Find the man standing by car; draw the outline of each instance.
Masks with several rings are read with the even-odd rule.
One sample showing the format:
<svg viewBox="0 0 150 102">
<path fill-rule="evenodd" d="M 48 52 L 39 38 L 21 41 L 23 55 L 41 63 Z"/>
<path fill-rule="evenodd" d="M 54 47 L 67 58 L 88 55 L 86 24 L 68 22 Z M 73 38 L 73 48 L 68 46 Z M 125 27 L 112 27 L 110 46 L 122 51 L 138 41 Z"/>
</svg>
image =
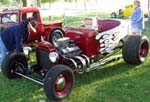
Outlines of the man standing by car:
<svg viewBox="0 0 150 102">
<path fill-rule="evenodd" d="M 1 31 L 0 34 L 0 67 L 1 65 L 3 60 L 7 53 L 7 52 L 14 51 L 19 52 L 23 52 L 23 42 L 26 38 L 30 32 L 36 32 L 36 29 L 35 29 L 37 25 L 36 21 L 32 20 L 31 21 L 27 21 L 23 22 L 20 24 L 15 25 L 5 29 L 6 30 Z M 1 71 L 1 67 L 0 69 Z"/>
<path fill-rule="evenodd" d="M 139 0 L 135 0 L 134 3 L 134 10 L 132 14 L 131 15 L 131 19 L 130 17 L 131 23 L 131 30 L 132 34 L 136 34 L 141 35 L 142 31 L 143 30 L 145 26 L 144 21 L 144 13 L 141 8 L 141 4 Z"/>
</svg>

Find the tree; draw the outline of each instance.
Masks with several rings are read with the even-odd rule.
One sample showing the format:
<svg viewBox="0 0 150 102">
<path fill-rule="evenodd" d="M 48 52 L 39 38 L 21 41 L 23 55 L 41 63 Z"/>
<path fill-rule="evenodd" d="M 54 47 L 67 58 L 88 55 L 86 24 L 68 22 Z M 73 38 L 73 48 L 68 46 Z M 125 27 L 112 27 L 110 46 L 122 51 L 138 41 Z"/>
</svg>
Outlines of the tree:
<svg viewBox="0 0 150 102">
<path fill-rule="evenodd" d="M 43 3 L 51 2 L 50 3 L 57 1 L 58 0 L 41 0 L 42 4 Z"/>
<path fill-rule="evenodd" d="M 75 0 L 75 6 L 77 9 L 77 0 Z"/>
<path fill-rule="evenodd" d="M 27 0 L 22 0 L 23 6 L 24 7 L 28 6 L 27 5 Z"/>
<path fill-rule="evenodd" d="M 66 2 L 73 2 L 75 0 L 63 0 Z"/>
<path fill-rule="evenodd" d="M 9 0 L 0 0 L 0 3 L 3 4 L 8 4 L 9 2 Z"/>
<path fill-rule="evenodd" d="M 37 0 L 37 6 L 40 7 L 41 7 L 41 0 Z"/>
</svg>

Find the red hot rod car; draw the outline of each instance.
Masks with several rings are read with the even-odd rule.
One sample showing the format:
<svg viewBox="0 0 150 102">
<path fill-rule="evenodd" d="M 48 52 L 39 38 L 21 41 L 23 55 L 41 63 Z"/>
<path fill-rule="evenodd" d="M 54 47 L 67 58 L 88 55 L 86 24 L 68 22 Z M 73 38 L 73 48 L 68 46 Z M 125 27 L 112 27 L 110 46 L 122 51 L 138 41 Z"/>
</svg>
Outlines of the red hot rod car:
<svg viewBox="0 0 150 102">
<path fill-rule="evenodd" d="M 4 9 L 0 14 L 0 29 L 2 30 L 8 27 L 19 23 L 28 19 L 33 19 L 37 21 L 38 25 L 36 29 L 37 32 L 34 32 L 30 33 L 27 39 L 25 39 L 26 43 L 37 40 L 41 41 L 39 40 L 41 40 L 41 36 L 43 36 L 44 37 L 46 41 L 48 41 L 52 43 L 55 43 L 55 40 L 60 37 L 63 37 L 64 32 L 63 31 L 61 28 L 62 28 L 62 23 L 60 22 L 56 23 L 44 24 L 42 21 L 42 20 L 39 9 L 35 7 L 22 7 L 24 8 L 12 9 Z"/>
<path fill-rule="evenodd" d="M 134 35 L 129 35 L 128 28 L 128 24 L 122 21 L 116 20 L 96 20 L 96 25 L 87 26 L 85 23 L 82 27 L 66 27 L 64 37 L 58 39 L 55 45 L 45 41 L 37 43 L 35 47 L 36 61 L 36 65 L 29 66 L 28 62 L 30 61 L 30 54 L 18 53 L 13 52 L 8 54 L 4 60 L 2 64 L 2 69 L 3 73 L 6 77 L 10 79 L 14 79 L 24 77 L 37 83 L 43 85 L 46 96 L 52 100 L 60 100 L 68 96 L 72 90 L 74 82 L 74 74 L 77 73 L 82 74 L 86 72 L 89 72 L 98 68 L 100 68 L 104 65 L 120 59 L 120 56 L 112 56 L 118 51 L 122 50 L 122 56 L 126 63 L 133 64 L 140 64 L 144 62 L 148 54 L 149 46 L 149 42 L 146 36 Z M 27 52 L 29 51 L 24 51 Z"/>
</svg>

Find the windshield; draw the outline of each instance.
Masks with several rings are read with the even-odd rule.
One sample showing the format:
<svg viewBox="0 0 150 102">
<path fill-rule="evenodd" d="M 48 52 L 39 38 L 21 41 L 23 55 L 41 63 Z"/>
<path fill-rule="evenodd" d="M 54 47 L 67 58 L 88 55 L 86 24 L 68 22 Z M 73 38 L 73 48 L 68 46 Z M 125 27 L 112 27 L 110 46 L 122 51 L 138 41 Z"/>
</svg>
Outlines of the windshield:
<svg viewBox="0 0 150 102">
<path fill-rule="evenodd" d="M 2 23 L 18 23 L 18 14 L 16 13 L 10 13 L 8 14 L 4 14 L 2 17 Z"/>
</svg>

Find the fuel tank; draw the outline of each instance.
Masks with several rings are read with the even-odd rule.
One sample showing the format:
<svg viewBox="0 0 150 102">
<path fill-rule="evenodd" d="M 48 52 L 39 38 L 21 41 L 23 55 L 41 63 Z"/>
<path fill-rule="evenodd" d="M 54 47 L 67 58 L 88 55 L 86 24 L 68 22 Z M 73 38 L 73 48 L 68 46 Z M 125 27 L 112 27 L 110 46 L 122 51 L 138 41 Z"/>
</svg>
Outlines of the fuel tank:
<svg viewBox="0 0 150 102">
<path fill-rule="evenodd" d="M 71 38 L 70 39 L 75 41 L 75 42 L 80 48 L 84 53 L 85 54 L 89 57 L 94 57 L 98 55 L 99 53 L 99 49 L 100 49 L 99 45 L 99 41 L 97 40 L 96 39 L 96 31 L 94 29 L 90 29 L 83 27 L 65 27 L 65 35 L 63 36 L 67 37 Z"/>
</svg>

